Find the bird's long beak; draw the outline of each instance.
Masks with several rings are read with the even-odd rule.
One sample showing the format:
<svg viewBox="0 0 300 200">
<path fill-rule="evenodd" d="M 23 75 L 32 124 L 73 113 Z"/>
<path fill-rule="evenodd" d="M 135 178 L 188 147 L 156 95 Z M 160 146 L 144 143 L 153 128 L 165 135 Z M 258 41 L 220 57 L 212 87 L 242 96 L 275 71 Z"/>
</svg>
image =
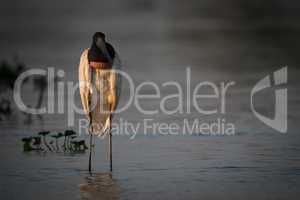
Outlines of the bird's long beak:
<svg viewBox="0 0 300 200">
<path fill-rule="evenodd" d="M 107 51 L 106 45 L 104 40 L 100 38 L 98 38 L 96 42 L 97 47 L 99 48 L 108 59 L 110 63 L 112 63 L 112 59 L 110 55 L 109 54 L 108 49 Z"/>
<path fill-rule="evenodd" d="M 103 39 L 101 38 L 97 38 L 96 41 L 96 46 L 101 49 L 104 45 L 105 47 L 105 43 Z"/>
</svg>

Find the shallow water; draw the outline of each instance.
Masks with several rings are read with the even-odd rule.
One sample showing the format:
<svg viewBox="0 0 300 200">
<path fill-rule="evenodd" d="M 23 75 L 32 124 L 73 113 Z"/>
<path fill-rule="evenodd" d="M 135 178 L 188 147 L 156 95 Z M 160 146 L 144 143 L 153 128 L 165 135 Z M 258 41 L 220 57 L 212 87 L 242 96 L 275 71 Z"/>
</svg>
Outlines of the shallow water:
<svg viewBox="0 0 300 200">
<path fill-rule="evenodd" d="M 113 174 L 108 173 L 108 162 L 105 148 L 107 147 L 105 140 L 96 140 L 96 150 L 93 155 L 93 172 L 91 176 L 87 170 L 88 154 L 48 153 L 21 153 L 21 146 L 16 147 L 17 139 L 6 140 L 5 146 L 10 154 L 1 155 L 1 173 L 1 199 L 16 199 L 23 198 L 38 199 L 42 198 L 49 199 L 157 199 L 174 199 L 222 198 L 229 199 L 236 198 L 251 199 L 255 198 L 260 199 L 296 199 L 299 194 L 300 178 L 299 137 L 294 137 L 292 141 L 288 135 L 257 135 L 245 134 L 236 136 L 215 137 L 197 136 L 156 136 L 152 137 L 141 136 L 132 141 L 120 136 L 113 137 Z"/>
</svg>

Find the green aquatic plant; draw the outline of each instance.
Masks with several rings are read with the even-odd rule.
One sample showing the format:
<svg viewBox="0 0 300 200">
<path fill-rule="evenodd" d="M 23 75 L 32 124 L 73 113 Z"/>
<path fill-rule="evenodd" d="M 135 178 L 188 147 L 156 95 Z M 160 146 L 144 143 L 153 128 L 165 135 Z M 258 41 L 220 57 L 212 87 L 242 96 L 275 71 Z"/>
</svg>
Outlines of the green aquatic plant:
<svg viewBox="0 0 300 200">
<path fill-rule="evenodd" d="M 51 151 L 56 150 L 56 152 L 59 152 L 60 148 L 59 147 L 59 139 L 63 137 L 65 138 L 64 141 L 64 150 L 68 150 L 70 152 L 85 152 L 86 149 L 88 149 L 87 144 L 86 146 L 85 140 L 76 140 L 77 136 L 75 131 L 71 130 L 67 130 L 63 133 L 59 132 L 56 134 L 49 135 L 51 131 L 42 131 L 38 133 L 38 136 L 26 137 L 22 138 L 23 146 L 23 151 L 25 152 L 34 151 L 32 150 L 39 151 L 44 150 L 41 146 L 45 146 L 47 150 Z M 53 140 L 47 141 L 47 138 L 48 134 L 51 138 L 55 139 Z"/>
<path fill-rule="evenodd" d="M 78 137 L 76 136 L 71 136 L 71 138 L 72 140 Z"/>
<path fill-rule="evenodd" d="M 28 137 L 22 138 L 23 146 L 23 151 L 26 152 L 32 151 L 34 150 L 38 151 L 43 150 L 40 145 L 41 145 L 41 138 L 37 136 L 32 136 L 34 137 Z"/>
<path fill-rule="evenodd" d="M 33 136 L 35 137 L 31 137 L 33 141 L 33 145 L 34 145 L 36 150 L 43 150 L 41 147 L 41 137 L 37 136 Z"/>
<path fill-rule="evenodd" d="M 51 148 L 51 150 L 54 150 L 55 149 L 54 142 L 52 139 L 50 142 L 49 140 L 49 145 Z"/>
<path fill-rule="evenodd" d="M 73 140 L 77 138 L 77 136 L 75 135 L 71 136 L 70 135 L 71 140 L 70 138 L 68 142 L 69 148 L 72 152 L 74 150 L 74 146 L 72 142 L 75 141 Z"/>
<path fill-rule="evenodd" d="M 53 151 L 52 150 L 48 143 L 47 144 L 46 136 L 50 134 L 50 131 L 42 131 L 38 133 L 38 135 L 42 136 L 44 145 L 46 146 L 49 151 Z"/>
<path fill-rule="evenodd" d="M 56 145 L 56 150 L 59 151 L 59 146 L 58 142 L 59 138 L 63 137 L 65 135 L 60 132 L 55 135 L 51 135 L 51 138 L 52 136 L 55 140 L 55 145 L 56 143 L 55 147 Z"/>
<path fill-rule="evenodd" d="M 26 152 L 32 151 L 33 149 L 31 145 L 32 139 L 32 137 L 24 137 L 26 138 L 22 138 L 23 146 L 23 151 Z"/>
<path fill-rule="evenodd" d="M 84 151 L 89 148 L 87 146 L 85 143 L 85 140 L 81 140 L 79 141 L 71 141 L 71 143 L 73 147 L 74 151 Z"/>
<path fill-rule="evenodd" d="M 63 144 L 64 150 L 69 150 L 71 149 L 70 138 L 72 136 L 76 135 L 76 132 L 72 130 L 66 130 L 64 133 L 64 138 L 65 136 L 64 141 L 64 146 Z"/>
<path fill-rule="evenodd" d="M 76 135 L 76 132 L 72 130 L 66 130 L 65 132 L 65 136 L 69 136 L 67 137 L 72 136 Z"/>
</svg>

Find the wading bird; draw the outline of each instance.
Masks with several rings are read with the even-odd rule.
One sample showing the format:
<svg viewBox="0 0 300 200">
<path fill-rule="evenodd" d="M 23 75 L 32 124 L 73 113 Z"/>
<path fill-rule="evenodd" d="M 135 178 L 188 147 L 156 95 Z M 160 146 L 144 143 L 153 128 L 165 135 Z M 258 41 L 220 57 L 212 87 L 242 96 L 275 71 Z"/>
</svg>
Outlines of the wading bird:
<svg viewBox="0 0 300 200">
<path fill-rule="evenodd" d="M 89 167 L 89 171 L 91 171 L 91 157 L 92 151 L 93 135 L 98 135 L 102 136 L 108 133 L 109 137 L 109 147 L 110 169 L 112 172 L 112 143 L 111 136 L 112 138 L 111 127 L 112 113 L 116 107 L 120 96 L 121 86 L 121 77 L 116 73 L 116 69 L 120 70 L 121 63 L 117 54 L 112 45 L 106 42 L 104 33 L 100 32 L 96 32 L 93 36 L 92 44 L 90 48 L 84 50 L 80 58 L 79 71 L 80 94 L 83 107 L 90 124 L 89 129 L 90 138 Z"/>
</svg>

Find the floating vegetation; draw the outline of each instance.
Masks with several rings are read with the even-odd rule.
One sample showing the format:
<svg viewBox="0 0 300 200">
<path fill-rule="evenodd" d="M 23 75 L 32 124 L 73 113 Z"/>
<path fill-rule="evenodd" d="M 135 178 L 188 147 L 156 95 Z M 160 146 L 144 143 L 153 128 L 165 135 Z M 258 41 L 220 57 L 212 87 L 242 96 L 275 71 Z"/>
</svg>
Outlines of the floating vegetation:
<svg viewBox="0 0 300 200">
<path fill-rule="evenodd" d="M 88 149 L 88 148 L 85 143 L 85 140 L 80 140 L 78 141 L 71 141 L 71 142 L 73 149 L 73 150 L 78 151 L 84 151 Z"/>
<path fill-rule="evenodd" d="M 85 140 L 81 139 L 77 139 L 77 134 L 75 131 L 71 130 L 67 130 L 63 133 L 60 132 L 56 133 L 52 133 L 49 131 L 42 131 L 37 134 L 37 136 L 26 137 L 22 138 L 23 146 L 23 151 L 25 152 L 38 151 L 45 151 L 54 152 L 52 151 L 61 152 L 71 152 L 76 153 L 85 152 L 88 148 L 85 142 Z M 63 137 L 63 142 L 62 140 Z M 63 143 L 62 145 L 60 144 Z"/>
<path fill-rule="evenodd" d="M 26 137 L 28 138 L 22 138 L 23 146 L 23 151 L 26 152 L 34 150 L 33 149 L 32 145 L 31 147 L 32 138 L 30 137 Z"/>
<path fill-rule="evenodd" d="M 65 135 L 61 133 L 56 133 L 58 134 L 52 135 L 50 136 L 55 139 L 56 151 L 59 151 L 60 150 L 58 142 L 59 138 L 63 137 Z"/>
<path fill-rule="evenodd" d="M 42 136 L 44 145 L 46 146 L 49 151 L 53 151 L 52 150 L 49 144 L 47 143 L 46 136 L 50 134 L 50 132 L 48 131 L 41 131 L 43 132 L 39 132 L 38 135 Z"/>
</svg>

